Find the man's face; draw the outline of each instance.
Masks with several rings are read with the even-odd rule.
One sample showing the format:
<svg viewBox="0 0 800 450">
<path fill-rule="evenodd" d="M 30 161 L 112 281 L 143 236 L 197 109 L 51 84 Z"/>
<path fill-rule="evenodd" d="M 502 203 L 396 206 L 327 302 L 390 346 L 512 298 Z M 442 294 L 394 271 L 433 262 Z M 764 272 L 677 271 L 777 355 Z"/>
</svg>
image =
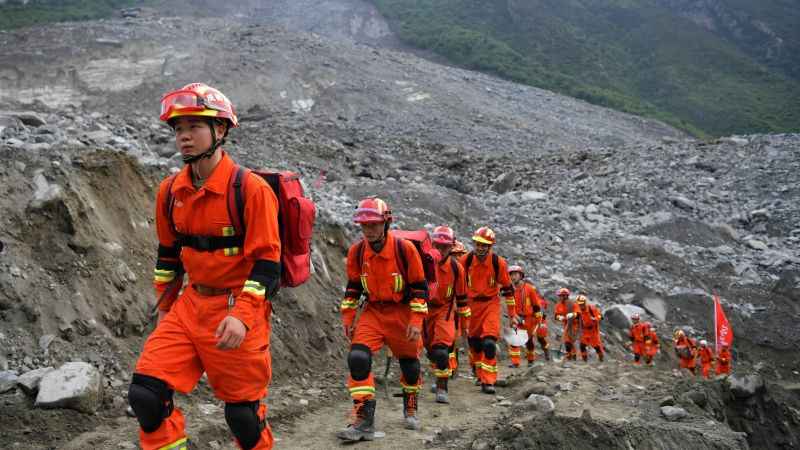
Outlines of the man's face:
<svg viewBox="0 0 800 450">
<path fill-rule="evenodd" d="M 452 245 L 434 243 L 433 245 L 434 249 L 438 250 L 442 258 L 443 259 L 447 258 L 451 251 L 453 247 Z"/>
<path fill-rule="evenodd" d="M 360 223 L 362 234 L 366 240 L 370 243 L 379 243 L 383 239 L 384 235 L 385 222 L 376 222 L 372 223 Z"/>
<path fill-rule="evenodd" d="M 478 242 L 474 242 L 474 248 L 475 254 L 482 257 L 487 255 L 491 247 L 490 245 Z"/>
<path fill-rule="evenodd" d="M 181 116 L 174 119 L 174 126 L 176 145 L 181 155 L 188 156 L 193 156 L 204 152 L 213 144 L 211 132 L 206 118 L 191 116 Z M 215 132 L 219 141 L 224 135 L 224 125 L 215 123 Z"/>
<path fill-rule="evenodd" d="M 522 274 L 519 272 L 512 272 L 510 275 L 511 280 L 516 284 L 517 283 L 519 283 L 522 278 Z"/>
</svg>

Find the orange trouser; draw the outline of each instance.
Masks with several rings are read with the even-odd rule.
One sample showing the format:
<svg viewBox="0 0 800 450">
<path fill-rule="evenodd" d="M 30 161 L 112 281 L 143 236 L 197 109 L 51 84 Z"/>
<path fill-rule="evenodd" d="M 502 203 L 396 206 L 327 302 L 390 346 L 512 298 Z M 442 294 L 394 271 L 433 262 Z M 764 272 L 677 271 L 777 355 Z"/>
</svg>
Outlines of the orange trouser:
<svg viewBox="0 0 800 450">
<path fill-rule="evenodd" d="M 171 309 L 147 340 L 134 372 L 156 378 L 166 383 L 169 388 L 182 393 L 187 393 L 193 389 L 205 371 L 216 398 L 229 403 L 259 401 L 266 397 L 271 376 L 271 359 L 269 349 L 270 330 L 269 319 L 271 311 L 267 303 L 238 349 L 225 351 L 217 350 L 216 330 L 222 320 L 228 313 L 228 295 L 214 296 L 202 296 L 192 287 L 187 287 L 173 304 Z M 143 449 L 157 449 L 185 440 L 183 414 L 176 406 L 173 412 L 154 433 L 145 433 L 140 429 L 140 442 Z M 271 449 L 274 440 L 268 423 L 254 449 Z M 262 403 L 259 408 L 259 417 L 264 419 L 267 407 Z"/>
<path fill-rule="evenodd" d="M 537 324 L 532 315 L 525 315 L 524 318 L 525 323 L 524 328 L 528 334 L 528 341 L 525 346 L 526 352 L 526 361 L 530 362 L 536 360 L 536 356 L 534 342 L 538 339 L 542 348 L 547 350 L 548 344 L 546 339 L 547 335 L 547 324 L 543 322 Z M 521 351 L 522 347 L 509 346 L 509 350 L 510 360 L 512 364 L 519 365 L 521 362 Z M 534 336 L 534 328 L 536 330 Z"/>
<path fill-rule="evenodd" d="M 602 346 L 600 332 L 598 327 L 594 326 L 592 327 L 583 329 L 580 339 L 581 346 L 580 351 L 582 357 L 588 356 L 588 347 L 594 347 L 598 355 L 601 356 L 605 353 Z"/>
<path fill-rule="evenodd" d="M 447 348 L 449 354 L 455 338 L 455 321 L 454 317 L 456 313 L 454 303 L 450 303 L 443 305 L 428 305 L 428 314 L 424 321 L 423 342 L 425 348 L 429 353 L 434 346 L 442 346 Z M 448 360 L 448 367 L 443 370 L 438 369 L 432 362 L 431 365 L 437 378 L 449 378 L 452 373 Z"/>
<path fill-rule="evenodd" d="M 406 336 L 406 331 L 411 319 L 411 311 L 409 305 L 396 302 L 379 303 L 375 302 L 366 302 L 363 310 L 356 324 L 355 331 L 351 346 L 360 345 L 368 347 L 373 357 L 385 344 L 397 360 L 409 359 L 418 359 L 423 343 L 421 338 L 411 342 Z M 348 374 L 348 384 L 351 397 L 356 400 L 368 400 L 374 398 L 374 379 L 372 369 L 365 380 L 356 380 Z M 413 383 L 409 383 L 401 372 L 400 382 L 404 392 L 409 393 L 417 393 L 422 382 L 420 377 Z"/>
<path fill-rule="evenodd" d="M 449 354 L 449 368 L 451 372 L 451 376 L 456 373 L 458 366 L 458 353 L 460 345 L 461 340 L 460 339 L 464 319 L 462 315 L 462 317 L 455 317 L 455 336 L 453 345 L 451 346 L 451 350 Z"/>
<path fill-rule="evenodd" d="M 572 336 L 577 334 L 574 329 L 574 327 L 571 329 L 572 333 L 568 332 L 568 328 L 573 326 L 565 324 L 563 331 L 564 345 L 565 351 L 567 355 L 567 359 L 574 359 L 577 353 L 577 350 L 574 343 Z"/>
<path fill-rule="evenodd" d="M 633 343 L 634 363 L 638 365 L 642 363 L 642 358 L 647 351 L 647 346 L 645 342 L 636 340 Z"/>
<path fill-rule="evenodd" d="M 728 363 L 719 363 L 715 365 L 715 374 L 718 375 L 726 374 L 730 374 L 730 364 Z"/>
<path fill-rule="evenodd" d="M 488 337 L 492 337 L 496 343 L 498 341 L 500 332 L 500 318 L 501 306 L 499 297 L 494 297 L 489 300 L 481 301 L 470 301 L 470 306 L 471 312 L 469 334 L 470 339 L 482 339 Z M 493 348 L 489 352 L 494 357 L 488 358 L 485 351 L 476 352 L 472 345 L 470 347 L 470 364 L 474 367 L 476 376 L 480 379 L 482 383 L 493 385 L 497 378 L 498 374 L 497 357 L 496 352 Z"/>
<path fill-rule="evenodd" d="M 712 365 L 709 361 L 708 363 L 702 363 L 702 376 L 708 378 L 710 378 L 711 371 Z"/>
<path fill-rule="evenodd" d="M 681 369 L 685 369 L 684 368 L 688 369 L 694 374 L 696 370 L 696 362 L 697 356 L 692 356 L 694 357 L 686 358 L 679 358 L 679 365 Z"/>
</svg>

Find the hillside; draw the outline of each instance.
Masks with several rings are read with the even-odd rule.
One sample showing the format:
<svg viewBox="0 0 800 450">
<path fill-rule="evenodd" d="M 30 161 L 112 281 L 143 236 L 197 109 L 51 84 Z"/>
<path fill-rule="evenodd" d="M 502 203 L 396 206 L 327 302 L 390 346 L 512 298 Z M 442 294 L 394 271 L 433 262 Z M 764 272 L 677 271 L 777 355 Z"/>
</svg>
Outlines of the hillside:
<svg viewBox="0 0 800 450">
<path fill-rule="evenodd" d="M 663 120 L 698 136 L 717 136 L 743 133 L 800 131 L 800 78 L 797 71 L 800 11 L 795 3 L 780 0 L 723 2 L 716 1 L 688 2 L 673 0 L 579 0 L 565 1 L 543 0 L 411 0 L 374 0 L 400 38 L 414 46 L 434 51 L 460 65 L 569 95 L 598 104 Z"/>
</svg>

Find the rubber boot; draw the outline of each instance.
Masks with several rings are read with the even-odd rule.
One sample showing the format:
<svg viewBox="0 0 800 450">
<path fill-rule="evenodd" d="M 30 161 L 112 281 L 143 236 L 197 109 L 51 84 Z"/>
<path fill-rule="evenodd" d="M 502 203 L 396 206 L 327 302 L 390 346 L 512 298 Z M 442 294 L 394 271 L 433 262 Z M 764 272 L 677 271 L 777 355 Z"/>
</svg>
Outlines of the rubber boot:
<svg viewBox="0 0 800 450">
<path fill-rule="evenodd" d="M 528 361 L 527 363 L 527 367 L 529 368 L 534 366 L 535 365 L 535 361 Z"/>
<path fill-rule="evenodd" d="M 549 361 L 550 359 L 549 351 L 548 349 L 544 349 L 544 355 L 546 360 Z"/>
<path fill-rule="evenodd" d="M 374 418 L 376 403 L 374 398 L 369 400 L 354 400 L 354 409 L 351 415 L 353 418 L 350 424 L 344 429 L 337 431 L 336 436 L 341 439 L 351 441 L 358 441 L 362 440 L 371 441 L 374 439 Z"/>
<path fill-rule="evenodd" d="M 414 430 L 419 430 L 421 427 L 421 422 L 418 416 L 418 406 L 417 402 L 418 398 L 418 394 L 414 393 L 403 393 L 403 400 L 404 428 Z"/>
<path fill-rule="evenodd" d="M 437 378 L 437 383 L 436 396 L 435 401 L 438 403 L 449 404 L 449 398 L 447 384 L 448 386 L 448 378 Z"/>
<path fill-rule="evenodd" d="M 482 384 L 482 392 L 483 392 L 487 394 L 495 394 L 496 392 L 493 384 L 484 384 L 486 383 Z"/>
</svg>

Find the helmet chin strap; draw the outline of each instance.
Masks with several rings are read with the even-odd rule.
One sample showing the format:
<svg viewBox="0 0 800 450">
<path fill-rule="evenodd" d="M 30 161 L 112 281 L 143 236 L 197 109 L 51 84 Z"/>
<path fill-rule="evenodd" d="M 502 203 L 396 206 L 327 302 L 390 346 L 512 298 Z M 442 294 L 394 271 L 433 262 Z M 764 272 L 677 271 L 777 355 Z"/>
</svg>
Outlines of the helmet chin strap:
<svg viewBox="0 0 800 450">
<path fill-rule="evenodd" d="M 185 164 L 191 164 L 205 158 L 210 158 L 214 154 L 215 150 L 225 143 L 225 138 L 218 140 L 216 139 L 216 135 L 214 127 L 214 123 L 213 119 L 209 119 L 208 123 L 211 133 L 212 141 L 212 145 L 202 153 L 197 155 L 186 155 L 182 156 L 182 159 Z M 227 129 L 226 134 L 227 136 Z"/>
</svg>

